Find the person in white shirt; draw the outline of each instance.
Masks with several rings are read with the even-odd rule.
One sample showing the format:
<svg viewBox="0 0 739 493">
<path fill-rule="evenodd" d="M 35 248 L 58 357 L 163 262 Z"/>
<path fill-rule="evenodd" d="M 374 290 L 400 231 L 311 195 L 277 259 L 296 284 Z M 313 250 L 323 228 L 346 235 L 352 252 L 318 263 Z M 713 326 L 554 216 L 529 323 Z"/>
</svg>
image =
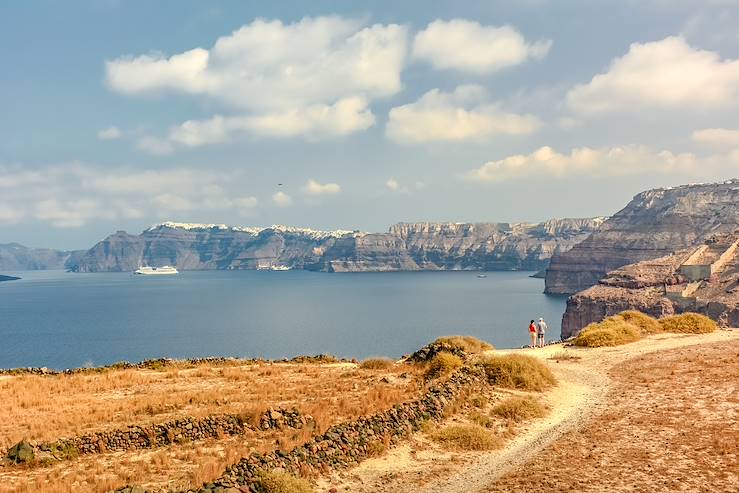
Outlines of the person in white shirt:
<svg viewBox="0 0 739 493">
<path fill-rule="evenodd" d="M 546 323 L 543 318 L 540 318 L 537 327 L 537 334 L 539 345 L 539 347 L 544 347 L 545 341 L 545 334 L 548 327 Z"/>
</svg>

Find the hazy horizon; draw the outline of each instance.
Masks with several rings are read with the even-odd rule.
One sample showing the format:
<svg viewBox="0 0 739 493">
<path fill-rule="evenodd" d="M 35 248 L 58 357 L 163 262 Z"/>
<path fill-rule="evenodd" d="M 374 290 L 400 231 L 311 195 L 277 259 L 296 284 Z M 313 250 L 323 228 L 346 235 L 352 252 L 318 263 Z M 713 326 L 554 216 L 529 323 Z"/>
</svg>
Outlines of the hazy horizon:
<svg viewBox="0 0 739 493">
<path fill-rule="evenodd" d="M 288 2 L 272 5 L 225 1 L 211 3 L 90 0 L 68 5 L 46 0 L 0 5 L 0 39 L 5 70 L 0 83 L 0 132 L 0 242 L 61 249 L 87 248 L 118 229 L 136 233 L 164 220 L 267 227 L 271 224 L 380 232 L 397 222 L 537 222 L 552 218 L 611 216 L 642 190 L 698 182 L 722 181 L 739 175 L 739 4 L 730 0 L 567 1 L 419 2 Z"/>
</svg>

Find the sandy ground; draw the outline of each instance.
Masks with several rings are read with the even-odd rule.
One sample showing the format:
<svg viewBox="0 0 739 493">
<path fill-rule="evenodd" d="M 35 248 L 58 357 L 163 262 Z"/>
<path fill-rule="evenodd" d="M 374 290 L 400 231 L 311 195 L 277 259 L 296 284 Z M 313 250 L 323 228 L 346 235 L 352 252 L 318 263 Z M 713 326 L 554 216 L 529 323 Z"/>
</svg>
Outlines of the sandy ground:
<svg viewBox="0 0 739 493">
<path fill-rule="evenodd" d="M 555 486 L 562 486 L 561 491 L 584 491 L 581 483 L 562 481 L 556 484 L 546 480 L 546 471 L 562 469 L 562 462 L 567 462 L 567 445 L 560 445 L 580 433 L 575 431 L 587 423 L 597 422 L 601 428 L 614 429 L 607 421 L 613 417 L 607 413 L 617 392 L 624 395 L 622 405 L 648 406 L 651 392 L 640 392 L 641 404 L 629 402 L 629 390 L 619 386 L 634 386 L 633 382 L 623 383 L 625 362 L 652 355 L 658 363 L 663 352 L 673 352 L 682 348 L 720 347 L 733 351 L 734 361 L 739 363 L 739 329 L 702 335 L 661 334 L 630 344 L 613 348 L 588 349 L 568 348 L 564 350 L 581 359 L 556 362 L 548 358 L 564 349 L 560 344 L 540 349 L 511 350 L 546 360 L 559 379 L 559 386 L 541 396 L 552 410 L 546 417 L 521 428 L 502 450 L 484 453 L 449 453 L 430 443 L 420 433 L 407 444 L 391 451 L 383 457 L 369 460 L 349 472 L 338 474 L 319 483 L 319 492 L 334 488 L 341 491 L 396 493 L 412 489 L 421 492 L 466 493 L 480 491 L 560 491 Z M 564 457 L 550 457 L 543 463 L 538 480 L 527 472 L 540 463 L 543 453 L 548 453 L 554 444 Z M 596 472 L 588 480 L 594 489 L 586 491 L 604 491 L 599 485 L 599 476 Z M 736 394 L 736 376 L 727 382 Z M 659 491 L 659 484 L 652 484 L 646 491 Z M 580 477 L 577 470 L 570 470 L 572 477 Z M 733 404 L 733 413 L 738 412 L 735 396 Z M 624 445 L 610 437 L 615 447 Z M 601 436 L 592 436 L 593 440 L 606 440 Z M 584 460 L 574 467 L 580 467 L 588 461 Z M 736 374 L 738 368 L 734 365 L 731 370 Z M 679 396 L 666 396 L 667 401 Z M 597 471 L 600 464 L 591 465 Z M 683 400 L 689 400 L 688 396 L 682 395 Z M 612 453 L 618 456 L 618 448 Z M 500 482 L 503 477 L 509 482 Z M 720 489 L 704 491 L 725 491 Z"/>
</svg>

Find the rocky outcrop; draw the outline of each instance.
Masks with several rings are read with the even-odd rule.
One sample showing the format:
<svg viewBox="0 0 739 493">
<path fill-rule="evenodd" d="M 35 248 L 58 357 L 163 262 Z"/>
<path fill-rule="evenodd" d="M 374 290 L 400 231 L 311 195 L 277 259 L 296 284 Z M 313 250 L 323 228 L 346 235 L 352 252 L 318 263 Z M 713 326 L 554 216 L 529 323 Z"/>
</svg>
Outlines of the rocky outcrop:
<svg viewBox="0 0 739 493">
<path fill-rule="evenodd" d="M 80 272 L 131 271 L 143 265 L 172 265 L 182 270 L 245 269 L 285 268 L 337 272 L 438 270 L 539 270 L 546 266 L 553 255 L 567 250 L 598 228 L 604 219 L 557 219 L 535 224 L 485 223 L 402 223 L 394 226 L 386 233 L 363 233 L 355 231 L 335 231 L 327 232 L 277 226 L 264 229 L 176 223 L 164 223 L 148 229 L 138 236 L 120 231 L 103 240 L 79 258 L 72 269 Z"/>
<path fill-rule="evenodd" d="M 685 249 L 660 258 L 633 264 L 614 270 L 601 279 L 598 284 L 572 296 L 568 300 L 562 323 L 562 339 L 576 335 L 583 327 L 625 310 L 634 309 L 658 318 L 669 315 L 690 311 L 704 314 L 718 322 L 720 326 L 739 327 L 739 254 L 729 251 L 733 241 L 739 237 L 738 233 L 730 235 L 718 235 L 707 240 L 709 244 L 722 244 L 721 250 L 730 252 L 720 270 L 708 274 L 706 278 L 694 281 L 684 274 L 685 265 L 697 249 Z"/>
<path fill-rule="evenodd" d="M 26 247 L 17 243 L 9 243 L 7 244 L 0 244 L 0 271 L 31 270 L 63 269 L 68 261 L 74 262 L 80 251 L 63 251 L 48 249 L 38 249 Z"/>
<path fill-rule="evenodd" d="M 667 255 L 677 250 L 694 246 L 716 233 L 733 232 L 739 225 L 739 180 L 734 179 L 722 183 L 690 185 L 671 188 L 650 190 L 639 194 L 623 209 L 607 220 L 585 240 L 566 252 L 558 252 L 553 255 L 546 274 L 546 292 L 554 294 L 571 294 L 594 285 L 607 273 L 626 265 Z"/>
</svg>

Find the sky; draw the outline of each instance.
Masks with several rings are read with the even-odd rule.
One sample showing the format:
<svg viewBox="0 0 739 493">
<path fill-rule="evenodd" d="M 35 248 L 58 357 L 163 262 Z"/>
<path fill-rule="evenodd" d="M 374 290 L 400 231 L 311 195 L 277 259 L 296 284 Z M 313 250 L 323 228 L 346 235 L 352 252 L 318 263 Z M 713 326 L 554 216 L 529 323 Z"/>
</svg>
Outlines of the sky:
<svg viewBox="0 0 739 493">
<path fill-rule="evenodd" d="M 0 2 L 0 243 L 17 242 L 33 247 L 87 248 L 117 229 L 137 233 L 155 223 L 170 221 L 256 226 L 279 224 L 326 229 L 381 231 L 400 221 L 534 222 L 557 217 L 588 217 L 614 214 L 643 189 L 739 177 L 739 0 L 672 0 L 372 1 L 148 1 L 107 0 L 70 2 L 29 0 Z"/>
</svg>

